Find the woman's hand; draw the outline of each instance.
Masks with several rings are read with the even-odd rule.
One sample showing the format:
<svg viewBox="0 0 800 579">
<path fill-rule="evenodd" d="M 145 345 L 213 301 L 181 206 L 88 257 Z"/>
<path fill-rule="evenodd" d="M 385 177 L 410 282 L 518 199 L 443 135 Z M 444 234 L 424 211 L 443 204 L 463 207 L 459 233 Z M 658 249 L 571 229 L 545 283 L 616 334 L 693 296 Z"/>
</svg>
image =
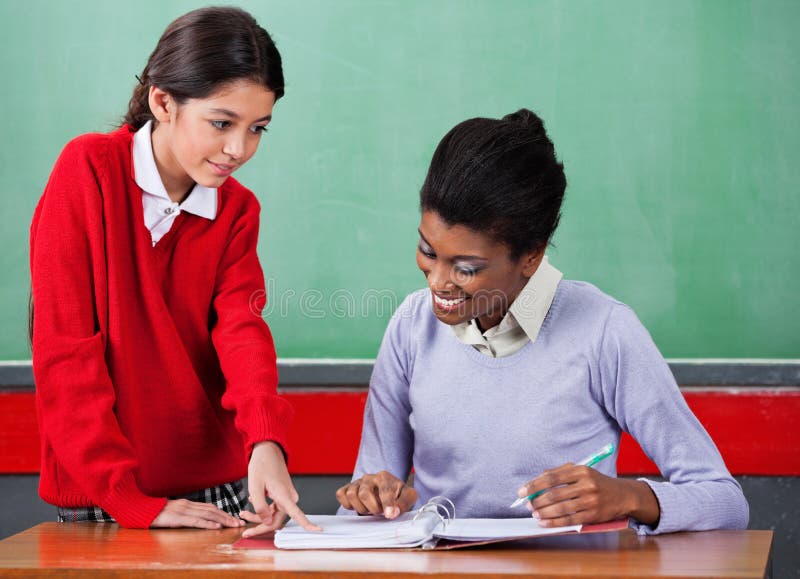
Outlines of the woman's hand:
<svg viewBox="0 0 800 579">
<path fill-rule="evenodd" d="M 299 496 L 291 481 L 280 446 L 271 441 L 263 441 L 254 446 L 248 469 L 248 489 L 255 514 L 244 511 L 239 514 L 241 518 L 249 522 L 258 523 L 257 527 L 246 530 L 243 534 L 245 538 L 268 533 L 280 528 L 288 515 L 305 529 L 311 531 L 321 531 L 320 527 L 311 523 L 296 503 Z M 273 500 L 272 504 L 267 503 L 266 496 Z"/>
<path fill-rule="evenodd" d="M 222 527 L 240 527 L 245 523 L 212 504 L 201 502 L 190 501 L 186 499 L 167 500 L 166 505 L 149 526 L 153 528 L 175 528 L 188 527 L 206 529 L 218 529 Z"/>
<path fill-rule="evenodd" d="M 354 510 L 360 514 L 382 514 L 389 519 L 394 519 L 402 513 L 409 511 L 417 501 L 418 495 L 415 490 L 387 471 L 382 471 L 376 474 L 368 474 L 338 489 L 335 497 L 344 508 Z"/>
<path fill-rule="evenodd" d="M 611 478 L 590 467 L 568 463 L 560 467 L 546 471 L 519 489 L 519 496 L 527 496 L 542 490 L 546 491 L 527 504 L 534 518 L 538 518 L 542 526 L 551 527 L 605 522 L 625 517 L 631 517 L 644 524 L 656 526 L 660 518 L 660 509 L 655 495 L 647 484 L 641 481 Z"/>
</svg>

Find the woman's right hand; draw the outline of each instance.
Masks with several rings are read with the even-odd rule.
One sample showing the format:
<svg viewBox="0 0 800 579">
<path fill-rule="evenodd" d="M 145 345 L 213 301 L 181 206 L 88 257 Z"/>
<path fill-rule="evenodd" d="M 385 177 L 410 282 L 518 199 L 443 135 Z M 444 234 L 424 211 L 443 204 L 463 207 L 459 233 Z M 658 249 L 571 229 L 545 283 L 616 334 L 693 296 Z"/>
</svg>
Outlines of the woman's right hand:
<svg viewBox="0 0 800 579">
<path fill-rule="evenodd" d="M 363 515 L 371 514 L 376 515 L 381 514 L 390 519 L 394 519 L 402 513 L 409 511 L 417 501 L 418 495 L 415 490 L 387 471 L 382 471 L 375 474 L 368 474 L 338 489 L 336 493 L 336 498 L 343 507 Z"/>
<path fill-rule="evenodd" d="M 219 529 L 223 527 L 242 527 L 246 522 L 234 517 L 212 504 L 201 502 L 190 501 L 186 499 L 177 499 L 175 500 L 168 500 L 165 506 L 151 524 L 151 528 L 181 528 L 185 527 L 207 529 Z"/>
</svg>

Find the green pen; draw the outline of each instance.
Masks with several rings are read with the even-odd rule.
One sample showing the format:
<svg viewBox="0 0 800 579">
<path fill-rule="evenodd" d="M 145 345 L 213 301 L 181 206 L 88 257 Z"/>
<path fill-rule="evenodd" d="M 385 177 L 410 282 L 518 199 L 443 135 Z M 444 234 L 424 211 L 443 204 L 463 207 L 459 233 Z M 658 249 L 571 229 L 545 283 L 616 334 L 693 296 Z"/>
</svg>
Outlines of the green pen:
<svg viewBox="0 0 800 579">
<path fill-rule="evenodd" d="M 598 451 L 585 459 L 576 464 L 591 467 L 609 456 L 613 455 L 615 448 L 613 443 L 609 443 Z M 521 497 L 514 501 L 510 506 L 510 508 L 516 507 L 539 496 L 549 489 L 543 489 L 525 497 Z"/>
</svg>

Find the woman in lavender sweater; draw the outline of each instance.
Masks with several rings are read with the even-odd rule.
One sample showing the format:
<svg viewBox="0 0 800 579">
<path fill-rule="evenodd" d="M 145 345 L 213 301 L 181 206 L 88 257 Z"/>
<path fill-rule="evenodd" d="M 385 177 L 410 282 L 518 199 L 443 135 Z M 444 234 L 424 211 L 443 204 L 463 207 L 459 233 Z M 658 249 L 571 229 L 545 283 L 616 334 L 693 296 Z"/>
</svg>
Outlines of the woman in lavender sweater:
<svg viewBox="0 0 800 579">
<path fill-rule="evenodd" d="M 417 262 L 430 288 L 409 295 L 389 323 L 373 372 L 354 479 L 336 492 L 343 512 L 374 513 L 393 518 L 438 494 L 453 499 L 460 517 L 527 517 L 525 509 L 508 507 L 514 499 L 548 489 L 526 505 L 543 526 L 597 523 L 627 516 L 639 533 L 747 527 L 749 509 L 739 485 L 731 476 L 712 440 L 687 406 L 663 357 L 632 310 L 588 283 L 565 280 L 543 254 L 558 224 L 567 179 L 539 116 L 523 109 L 500 120 L 477 118 L 460 123 L 444 137 L 435 152 L 422 191 Z M 591 467 L 573 464 L 611 441 L 617 447 L 622 431 L 630 433 L 659 468 L 666 481 L 616 479 L 616 455 Z M 414 489 L 404 484 L 414 466 Z"/>
</svg>

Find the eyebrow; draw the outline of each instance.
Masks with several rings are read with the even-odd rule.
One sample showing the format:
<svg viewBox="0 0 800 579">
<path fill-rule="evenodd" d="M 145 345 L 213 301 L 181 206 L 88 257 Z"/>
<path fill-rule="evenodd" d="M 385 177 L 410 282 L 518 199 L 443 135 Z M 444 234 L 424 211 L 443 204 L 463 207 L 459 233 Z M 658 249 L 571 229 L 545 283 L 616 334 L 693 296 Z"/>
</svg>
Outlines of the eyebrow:
<svg viewBox="0 0 800 579">
<path fill-rule="evenodd" d="M 488 259 L 483 257 L 472 255 L 457 255 L 452 258 L 453 261 L 458 260 L 469 260 L 486 262 L 490 261 Z M 419 236 L 424 242 L 432 248 L 432 246 L 428 240 L 425 237 L 420 229 L 418 229 Z"/>
<path fill-rule="evenodd" d="M 241 118 L 240 115 L 231 110 L 220 108 L 212 108 L 209 112 L 223 115 L 233 119 L 239 120 Z M 271 115 L 267 115 L 256 120 L 253 122 L 271 121 Z"/>
</svg>

